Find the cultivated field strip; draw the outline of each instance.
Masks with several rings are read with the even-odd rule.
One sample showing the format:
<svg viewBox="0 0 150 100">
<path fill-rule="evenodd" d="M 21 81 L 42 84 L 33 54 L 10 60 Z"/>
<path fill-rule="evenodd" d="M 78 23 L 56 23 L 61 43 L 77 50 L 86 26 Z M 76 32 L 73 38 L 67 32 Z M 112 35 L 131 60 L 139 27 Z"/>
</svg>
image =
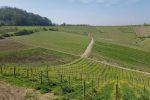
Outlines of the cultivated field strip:
<svg viewBox="0 0 150 100">
<path fill-rule="evenodd" d="M 122 69 L 103 64 L 87 59 L 81 59 L 75 63 L 59 66 L 51 66 L 47 65 L 39 66 L 27 66 L 19 64 L 18 65 L 12 64 L 1 64 L 0 69 L 0 79 L 4 79 L 10 82 L 15 79 L 14 83 L 12 84 L 17 84 L 21 85 L 21 81 L 23 86 L 27 86 L 32 87 L 36 89 L 42 90 L 43 88 L 47 90 L 48 92 L 47 88 L 52 90 L 51 91 L 60 95 L 72 98 L 80 99 L 84 97 L 88 98 L 104 98 L 104 100 L 109 99 L 107 100 L 111 99 L 109 97 L 116 99 L 115 98 L 115 97 L 125 99 L 125 95 L 129 94 L 127 90 L 129 88 L 131 93 L 134 94 L 136 99 L 139 95 L 136 94 L 140 94 L 141 99 L 143 95 L 148 94 L 150 93 L 150 77 L 147 75 L 140 73 Z M 141 93 L 141 94 L 137 92 L 139 88 L 140 91 L 146 91 Z M 118 89 L 118 93 L 116 93 L 116 89 Z M 149 96 L 145 96 L 145 97 L 150 98 Z M 134 88 L 137 87 L 138 89 Z M 116 86 L 117 84 L 118 88 Z"/>
</svg>

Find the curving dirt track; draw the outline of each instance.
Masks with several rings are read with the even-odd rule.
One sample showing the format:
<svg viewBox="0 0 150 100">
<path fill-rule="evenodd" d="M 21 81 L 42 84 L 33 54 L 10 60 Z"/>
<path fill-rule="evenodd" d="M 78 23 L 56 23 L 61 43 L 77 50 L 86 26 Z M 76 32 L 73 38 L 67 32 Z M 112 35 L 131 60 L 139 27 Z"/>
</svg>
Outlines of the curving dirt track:
<svg viewBox="0 0 150 100">
<path fill-rule="evenodd" d="M 88 46 L 87 48 L 81 57 L 82 58 L 87 58 L 91 55 L 93 46 L 94 45 L 94 41 L 93 37 L 91 37 L 91 41 Z"/>
</svg>

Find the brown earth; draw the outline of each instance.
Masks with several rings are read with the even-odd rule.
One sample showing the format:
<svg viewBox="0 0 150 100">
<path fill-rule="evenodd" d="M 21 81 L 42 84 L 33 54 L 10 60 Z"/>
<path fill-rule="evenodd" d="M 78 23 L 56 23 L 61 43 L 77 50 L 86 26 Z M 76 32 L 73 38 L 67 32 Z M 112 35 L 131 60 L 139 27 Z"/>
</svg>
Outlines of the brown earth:
<svg viewBox="0 0 150 100">
<path fill-rule="evenodd" d="M 0 62 L 3 63 L 27 63 L 38 62 L 53 61 L 57 61 L 58 58 L 54 56 L 48 55 L 31 55 L 33 56 L 29 56 L 25 57 L 26 56 L 22 57 L 12 56 L 8 56 L 0 57 Z M 61 63 L 63 63 L 62 61 Z"/>
<path fill-rule="evenodd" d="M 40 94 L 40 92 L 32 89 L 24 88 L 13 86 L 10 85 L 5 82 L 0 81 L 0 100 L 53 100 L 59 97 L 54 96 L 52 93 L 43 94 Z"/>
<path fill-rule="evenodd" d="M 140 37 L 147 38 L 145 37 L 150 37 L 150 27 L 141 26 L 141 27 L 136 28 L 135 31 L 137 36 Z"/>
<path fill-rule="evenodd" d="M 10 39 L 6 38 L 8 39 L 0 39 L 0 50 L 1 52 L 8 51 L 17 51 L 26 49 L 31 48 L 31 47 L 20 43 L 13 40 L 14 39 Z"/>
</svg>

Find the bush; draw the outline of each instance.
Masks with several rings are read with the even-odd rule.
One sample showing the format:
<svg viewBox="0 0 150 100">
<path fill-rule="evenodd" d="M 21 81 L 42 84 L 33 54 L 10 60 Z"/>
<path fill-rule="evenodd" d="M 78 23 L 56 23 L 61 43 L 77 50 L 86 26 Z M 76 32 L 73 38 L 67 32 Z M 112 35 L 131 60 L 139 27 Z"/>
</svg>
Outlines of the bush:
<svg viewBox="0 0 150 100">
<path fill-rule="evenodd" d="M 15 30 L 17 31 L 18 29 L 16 26 Z"/>
<path fill-rule="evenodd" d="M 44 28 L 41 30 L 48 31 L 48 29 L 46 28 Z"/>
<path fill-rule="evenodd" d="M 39 32 L 39 30 L 37 29 L 35 29 L 34 32 Z"/>
<path fill-rule="evenodd" d="M 0 36 L 5 37 L 9 37 L 12 36 L 7 33 L 4 33 Z"/>
<path fill-rule="evenodd" d="M 58 31 L 58 28 L 49 28 L 50 31 Z"/>
<path fill-rule="evenodd" d="M 0 36 L 0 39 L 4 39 L 4 37 L 2 36 Z"/>
<path fill-rule="evenodd" d="M 36 90 L 40 90 L 41 93 L 47 93 L 51 91 L 50 87 L 48 86 L 43 85 L 39 85 L 35 87 Z"/>
<path fill-rule="evenodd" d="M 74 89 L 71 87 L 65 86 L 67 87 L 63 87 L 62 89 L 62 93 L 65 94 L 69 93 L 74 92 Z"/>
<path fill-rule="evenodd" d="M 26 29 L 19 31 L 13 34 L 16 36 L 25 35 L 26 35 L 34 33 L 33 30 L 24 30 Z"/>
</svg>

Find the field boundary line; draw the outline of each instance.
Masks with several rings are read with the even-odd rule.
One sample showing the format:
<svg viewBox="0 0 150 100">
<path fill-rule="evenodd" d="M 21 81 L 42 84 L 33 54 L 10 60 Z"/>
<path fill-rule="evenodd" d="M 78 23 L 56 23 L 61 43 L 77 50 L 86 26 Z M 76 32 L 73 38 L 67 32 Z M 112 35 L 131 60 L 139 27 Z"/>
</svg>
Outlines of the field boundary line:
<svg viewBox="0 0 150 100">
<path fill-rule="evenodd" d="M 54 51 L 66 54 L 74 56 L 80 57 L 80 55 L 78 55 L 71 53 L 63 52 L 65 51 L 56 50 L 48 48 L 35 45 L 27 44 L 28 43 L 23 43 L 15 39 L 12 39 L 15 41 L 23 44 L 26 45 L 38 48 L 43 48 Z"/>
</svg>

